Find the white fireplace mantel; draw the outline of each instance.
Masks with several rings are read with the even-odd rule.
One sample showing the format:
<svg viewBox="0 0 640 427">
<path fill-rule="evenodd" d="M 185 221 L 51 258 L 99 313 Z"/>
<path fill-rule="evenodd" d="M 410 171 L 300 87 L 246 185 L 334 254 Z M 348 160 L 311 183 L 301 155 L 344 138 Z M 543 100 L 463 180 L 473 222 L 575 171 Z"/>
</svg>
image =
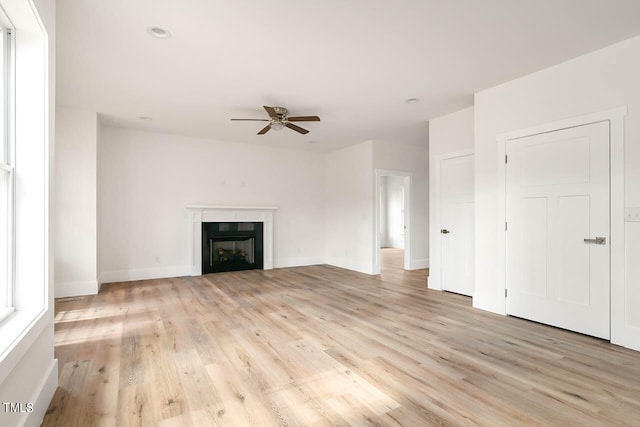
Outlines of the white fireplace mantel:
<svg viewBox="0 0 640 427">
<path fill-rule="evenodd" d="M 264 262 L 263 269 L 268 270 L 273 269 L 273 214 L 277 207 L 267 206 L 227 206 L 205 205 L 187 205 L 186 208 L 192 215 L 192 232 L 190 233 L 191 241 L 191 276 L 198 276 L 202 274 L 202 222 L 263 222 L 263 252 Z"/>
</svg>

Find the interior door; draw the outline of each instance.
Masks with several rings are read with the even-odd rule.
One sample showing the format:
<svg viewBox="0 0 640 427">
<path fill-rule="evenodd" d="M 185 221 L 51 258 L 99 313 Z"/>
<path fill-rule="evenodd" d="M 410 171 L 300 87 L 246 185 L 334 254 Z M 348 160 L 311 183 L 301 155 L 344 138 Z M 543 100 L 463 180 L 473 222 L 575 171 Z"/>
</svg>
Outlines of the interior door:
<svg viewBox="0 0 640 427">
<path fill-rule="evenodd" d="M 507 313 L 521 317 L 602 338 L 609 339 L 610 310 L 609 239 L 610 222 L 609 193 L 609 122 L 607 121 L 537 135 L 507 142 L 506 187 L 506 252 Z"/>
<path fill-rule="evenodd" d="M 445 290 L 471 296 L 474 289 L 474 161 L 473 154 L 444 159 L 440 163 L 441 181 L 441 224 L 442 288 Z"/>
</svg>

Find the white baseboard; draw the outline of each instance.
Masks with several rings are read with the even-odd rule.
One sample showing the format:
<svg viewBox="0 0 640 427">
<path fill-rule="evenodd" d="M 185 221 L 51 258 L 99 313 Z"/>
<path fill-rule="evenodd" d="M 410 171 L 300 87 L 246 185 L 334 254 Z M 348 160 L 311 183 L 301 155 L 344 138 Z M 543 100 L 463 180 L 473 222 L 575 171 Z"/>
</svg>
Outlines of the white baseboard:
<svg viewBox="0 0 640 427">
<path fill-rule="evenodd" d="M 34 395 L 30 402 L 33 403 L 33 412 L 27 414 L 27 418 L 23 425 L 26 427 L 35 427 L 40 426 L 50 403 L 58 386 L 58 359 L 53 359 L 49 367 L 48 371 L 35 391 Z"/>
<path fill-rule="evenodd" d="M 354 262 L 350 260 L 347 260 L 339 258 L 328 258 L 327 264 L 338 267 L 370 275 L 373 275 L 373 266 L 369 264 Z"/>
<path fill-rule="evenodd" d="M 101 274 L 102 283 L 124 282 L 131 281 L 154 279 L 175 277 L 190 276 L 191 274 L 191 266 L 187 265 L 181 266 L 171 266 L 150 268 L 136 269 L 121 270 L 103 271 Z"/>
<path fill-rule="evenodd" d="M 313 265 L 326 264 L 326 259 L 323 257 L 300 257 L 298 258 L 290 258 L 276 259 L 274 262 L 274 267 L 279 268 L 296 267 Z"/>
<path fill-rule="evenodd" d="M 428 258 L 426 259 L 415 259 L 411 260 L 410 270 L 430 268 L 429 267 L 429 260 Z"/>
<path fill-rule="evenodd" d="M 98 293 L 100 286 L 98 280 L 94 281 L 89 281 L 69 282 L 55 283 L 54 292 L 55 298 L 88 295 L 94 295 Z"/>
</svg>

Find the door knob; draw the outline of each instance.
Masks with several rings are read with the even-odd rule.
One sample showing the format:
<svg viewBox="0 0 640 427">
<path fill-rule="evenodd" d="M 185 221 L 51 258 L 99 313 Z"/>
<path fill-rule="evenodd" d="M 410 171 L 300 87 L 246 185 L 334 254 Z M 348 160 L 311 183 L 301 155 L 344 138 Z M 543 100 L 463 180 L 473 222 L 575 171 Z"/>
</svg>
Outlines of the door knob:
<svg viewBox="0 0 640 427">
<path fill-rule="evenodd" d="M 444 234 L 449 234 L 450 232 L 449 230 L 445 229 L 441 229 L 441 233 Z"/>
<path fill-rule="evenodd" d="M 597 237 L 594 239 L 584 239 L 584 243 L 601 245 L 605 245 L 606 243 L 606 238 L 604 237 Z"/>
</svg>

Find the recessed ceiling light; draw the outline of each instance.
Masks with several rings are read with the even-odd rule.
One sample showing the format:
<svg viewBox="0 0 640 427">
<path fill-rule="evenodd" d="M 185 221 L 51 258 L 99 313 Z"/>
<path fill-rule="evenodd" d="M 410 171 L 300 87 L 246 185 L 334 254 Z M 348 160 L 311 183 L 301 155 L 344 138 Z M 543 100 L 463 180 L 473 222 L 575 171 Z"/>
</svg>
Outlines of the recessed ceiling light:
<svg viewBox="0 0 640 427">
<path fill-rule="evenodd" d="M 141 117 L 137 117 L 141 120 L 145 121 L 149 121 L 154 120 L 151 117 L 147 116 L 139 116 Z"/>
<path fill-rule="evenodd" d="M 161 27 L 157 26 L 152 26 L 147 29 L 148 33 L 157 38 L 164 39 L 169 38 L 172 34 L 167 30 Z"/>
<path fill-rule="evenodd" d="M 406 99 L 405 102 L 410 104 L 414 104 L 420 101 L 419 100 L 418 98 L 408 98 L 410 99 Z"/>
</svg>

